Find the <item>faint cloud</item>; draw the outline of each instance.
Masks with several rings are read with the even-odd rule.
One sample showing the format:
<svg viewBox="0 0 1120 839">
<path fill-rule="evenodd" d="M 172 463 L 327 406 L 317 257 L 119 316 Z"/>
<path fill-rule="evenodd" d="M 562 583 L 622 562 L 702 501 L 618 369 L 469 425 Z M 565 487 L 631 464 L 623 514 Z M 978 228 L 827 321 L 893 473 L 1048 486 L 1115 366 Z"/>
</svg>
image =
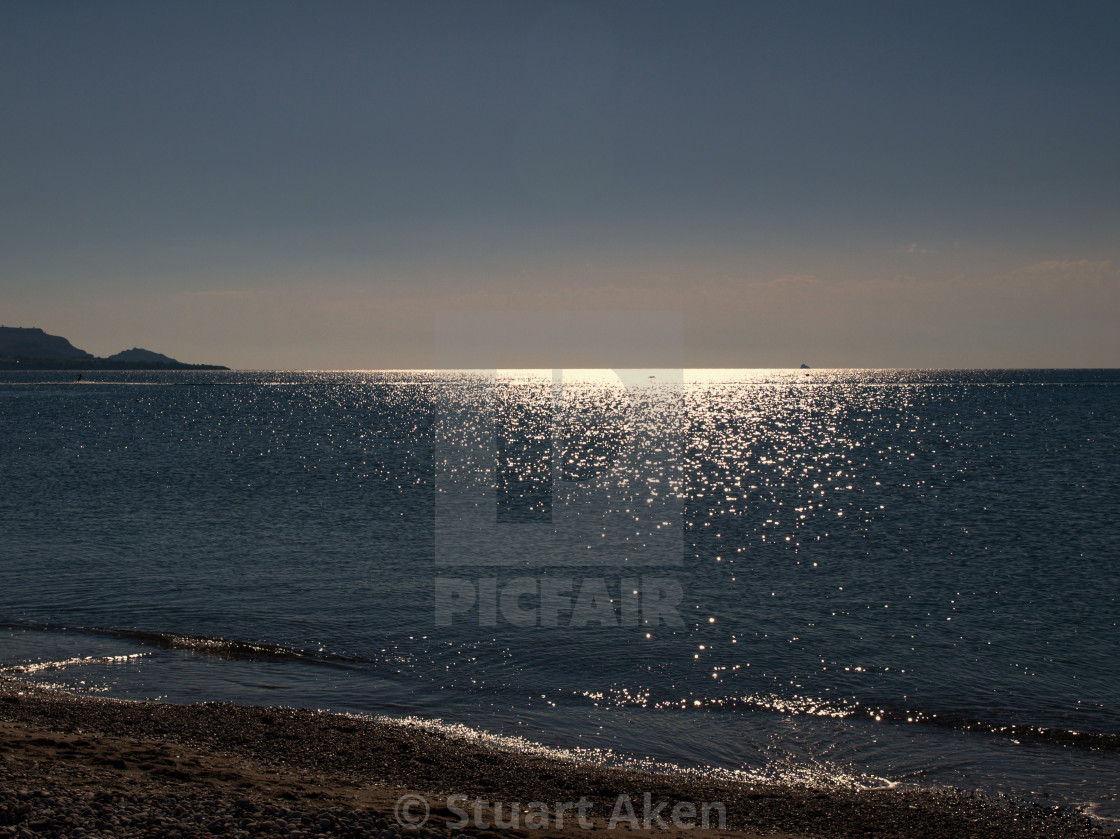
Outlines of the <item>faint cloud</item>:
<svg viewBox="0 0 1120 839">
<path fill-rule="evenodd" d="M 973 278 L 969 283 L 975 295 L 987 294 L 1004 307 L 1014 298 L 1016 305 L 1036 307 L 1036 313 L 1078 310 L 1086 317 L 1108 311 L 1116 312 L 1116 288 L 1120 278 L 1120 268 L 1110 260 L 1066 259 L 1062 260 L 1046 260 L 1017 267 L 998 275 L 987 278 Z"/>
<path fill-rule="evenodd" d="M 818 283 L 818 279 L 816 275 L 800 274 L 788 274 L 773 279 L 769 282 L 775 285 L 813 285 Z"/>
<path fill-rule="evenodd" d="M 239 290 L 200 290 L 198 291 L 185 291 L 181 292 L 183 296 L 190 297 L 236 299 L 241 298 L 249 298 L 254 296 L 255 292 Z"/>
<path fill-rule="evenodd" d="M 929 254 L 936 253 L 935 249 L 921 247 L 916 243 L 911 243 L 909 244 L 898 248 L 893 251 L 897 253 L 914 254 Z"/>
<path fill-rule="evenodd" d="M 1020 291 L 1028 289 L 1045 290 L 1052 294 L 1068 293 L 1072 288 L 1089 289 L 1094 288 L 1101 289 L 1113 287 L 1120 278 L 1120 270 L 1112 260 L 1065 259 L 1061 260 L 1046 260 L 1018 267 L 992 279 L 994 284 L 1012 287 Z"/>
<path fill-rule="evenodd" d="M 1108 271 L 1112 266 L 1111 260 L 1095 261 L 1081 259 L 1083 260 L 1049 260 L 1036 263 L 1018 269 L 1016 273 L 1024 273 L 1034 275 L 1043 275 L 1060 274 L 1064 275 L 1079 274 L 1098 274 Z"/>
</svg>

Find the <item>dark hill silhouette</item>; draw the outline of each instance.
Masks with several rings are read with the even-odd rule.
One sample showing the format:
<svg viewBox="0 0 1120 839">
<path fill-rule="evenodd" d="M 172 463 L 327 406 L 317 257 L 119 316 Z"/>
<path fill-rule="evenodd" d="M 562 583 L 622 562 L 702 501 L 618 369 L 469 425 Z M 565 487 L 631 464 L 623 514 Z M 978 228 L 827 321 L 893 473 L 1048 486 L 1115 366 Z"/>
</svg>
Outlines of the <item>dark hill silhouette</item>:
<svg viewBox="0 0 1120 839">
<path fill-rule="evenodd" d="M 0 327 L 0 357 L 20 357 L 64 360 L 68 359 L 81 360 L 93 359 L 94 355 L 75 347 L 66 339 L 60 336 L 50 335 L 38 328 Z"/>
<path fill-rule="evenodd" d="M 144 363 L 167 364 L 176 365 L 182 363 L 177 360 L 162 354 L 139 348 L 128 349 L 108 357 L 108 361 L 117 361 L 133 363 Z"/>
<path fill-rule="evenodd" d="M 137 348 L 121 352 L 107 358 L 100 358 L 75 347 L 66 338 L 47 334 L 42 329 L 0 326 L 0 369 L 25 369 L 29 370 L 58 369 L 72 370 L 179 369 L 209 370 L 228 369 L 222 366 L 183 363 L 162 354 Z"/>
</svg>

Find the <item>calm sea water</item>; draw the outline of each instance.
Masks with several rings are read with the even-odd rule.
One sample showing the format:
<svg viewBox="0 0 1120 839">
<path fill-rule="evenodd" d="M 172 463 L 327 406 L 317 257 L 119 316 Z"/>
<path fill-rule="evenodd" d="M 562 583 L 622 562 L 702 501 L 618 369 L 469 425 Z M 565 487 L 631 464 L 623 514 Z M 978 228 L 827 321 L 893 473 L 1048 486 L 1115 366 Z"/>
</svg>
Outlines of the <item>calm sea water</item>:
<svg viewBox="0 0 1120 839">
<path fill-rule="evenodd" d="M 78 385 L 58 373 L 0 373 L 0 666 L 7 675 L 99 695 L 174 701 L 228 700 L 435 719 L 609 761 L 650 761 L 815 783 L 952 785 L 1085 806 L 1098 816 L 1120 818 L 1120 371 L 801 371 L 687 371 L 683 381 L 648 376 L 431 373 L 93 373 Z"/>
</svg>

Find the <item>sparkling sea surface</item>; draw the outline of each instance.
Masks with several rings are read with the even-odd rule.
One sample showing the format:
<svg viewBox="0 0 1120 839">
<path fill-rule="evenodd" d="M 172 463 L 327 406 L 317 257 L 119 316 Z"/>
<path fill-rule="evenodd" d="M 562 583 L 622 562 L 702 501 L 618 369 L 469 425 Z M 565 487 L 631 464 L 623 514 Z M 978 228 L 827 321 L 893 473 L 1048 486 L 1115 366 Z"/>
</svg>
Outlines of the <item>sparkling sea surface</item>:
<svg viewBox="0 0 1120 839">
<path fill-rule="evenodd" d="M 329 372 L 91 372 L 0 372 L 0 674 L 82 693 L 164 701 L 227 700 L 423 719 L 488 732 L 512 747 L 557 750 L 587 759 L 819 784 L 947 785 L 1082 807 L 1097 817 L 1120 820 L 1120 370 L 694 370 L 680 371 Z"/>
</svg>

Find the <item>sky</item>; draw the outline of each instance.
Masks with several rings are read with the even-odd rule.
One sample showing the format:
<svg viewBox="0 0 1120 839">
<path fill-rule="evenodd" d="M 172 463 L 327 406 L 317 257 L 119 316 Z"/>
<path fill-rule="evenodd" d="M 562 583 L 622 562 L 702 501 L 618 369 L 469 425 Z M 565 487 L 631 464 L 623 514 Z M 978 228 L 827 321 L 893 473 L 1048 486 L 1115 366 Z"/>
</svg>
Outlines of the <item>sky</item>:
<svg viewBox="0 0 1120 839">
<path fill-rule="evenodd" d="M 439 331 L 457 319 L 599 318 L 607 367 L 612 343 L 633 356 L 633 325 L 647 315 L 679 324 L 680 341 L 646 339 L 650 367 L 1120 367 L 1120 3 L 630 2 L 491 2 L 37 2 L 0 3 L 0 325 L 41 327 L 101 356 L 137 345 L 189 361 L 252 369 L 378 369 L 484 365 L 466 336 L 450 364 Z"/>
</svg>

